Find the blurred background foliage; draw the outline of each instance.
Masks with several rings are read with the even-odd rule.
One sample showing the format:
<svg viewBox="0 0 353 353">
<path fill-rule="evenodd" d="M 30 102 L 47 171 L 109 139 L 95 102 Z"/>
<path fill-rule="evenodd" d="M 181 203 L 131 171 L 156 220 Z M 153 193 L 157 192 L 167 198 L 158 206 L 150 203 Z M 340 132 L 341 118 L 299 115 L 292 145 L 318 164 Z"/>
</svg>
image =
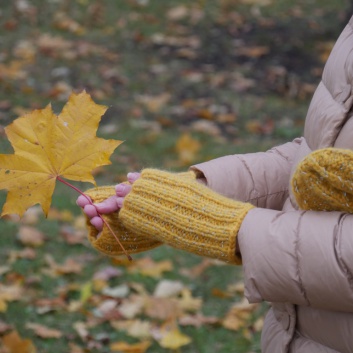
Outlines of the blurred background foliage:
<svg viewBox="0 0 353 353">
<path fill-rule="evenodd" d="M 0 0 L 0 153 L 12 153 L 3 128 L 17 117 L 51 103 L 58 114 L 71 93 L 86 90 L 97 103 L 110 106 L 98 130 L 101 137 L 125 140 L 112 157 L 112 165 L 95 171 L 98 185 L 123 181 L 127 172 L 150 166 L 181 171 L 192 164 L 228 154 L 261 151 L 301 135 L 307 108 L 334 42 L 350 17 L 353 4 L 347 0 L 218 0 L 168 0 Z M 244 302 L 240 268 L 223 265 L 164 247 L 135 257 L 132 264 L 103 257 L 91 249 L 85 240 L 84 219 L 75 205 L 76 195 L 62 187 L 58 187 L 49 219 L 44 219 L 40 210 L 34 207 L 22 221 L 11 218 L 0 221 L 0 353 L 53 352 L 152 352 L 260 352 L 259 339 L 266 305 L 250 306 Z M 124 304 L 137 310 L 134 315 L 123 312 Z M 156 299 L 156 291 L 163 284 L 162 294 L 163 300 Z M 144 302 L 144 310 L 138 311 L 139 300 Z M 83 191 L 88 185 L 77 184 Z"/>
</svg>

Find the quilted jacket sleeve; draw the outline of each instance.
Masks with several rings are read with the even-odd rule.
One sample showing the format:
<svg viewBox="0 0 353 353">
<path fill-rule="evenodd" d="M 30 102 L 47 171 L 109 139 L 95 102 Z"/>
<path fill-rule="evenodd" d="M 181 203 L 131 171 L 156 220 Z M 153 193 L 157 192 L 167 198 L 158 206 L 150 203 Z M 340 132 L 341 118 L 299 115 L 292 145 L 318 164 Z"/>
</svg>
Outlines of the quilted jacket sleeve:
<svg viewBox="0 0 353 353">
<path fill-rule="evenodd" d="M 192 167 L 190 168 L 206 178 L 207 186 L 219 193 L 230 198 L 245 202 L 249 202 L 258 207 L 277 209 L 281 209 L 285 200 L 288 195 L 289 179 L 294 157 L 303 140 L 299 138 L 291 142 L 273 148 L 266 152 L 262 152 L 233 155 L 222 157 Z"/>
<path fill-rule="evenodd" d="M 243 267 L 245 278 L 245 294 L 250 302 L 270 301 L 275 302 L 288 302 L 300 305 L 309 305 L 316 308 L 340 311 L 353 312 L 353 238 L 352 234 L 353 224 L 353 215 L 335 212 L 295 211 L 285 212 L 255 208 L 248 213 L 243 222 L 238 235 L 243 261 Z"/>
</svg>

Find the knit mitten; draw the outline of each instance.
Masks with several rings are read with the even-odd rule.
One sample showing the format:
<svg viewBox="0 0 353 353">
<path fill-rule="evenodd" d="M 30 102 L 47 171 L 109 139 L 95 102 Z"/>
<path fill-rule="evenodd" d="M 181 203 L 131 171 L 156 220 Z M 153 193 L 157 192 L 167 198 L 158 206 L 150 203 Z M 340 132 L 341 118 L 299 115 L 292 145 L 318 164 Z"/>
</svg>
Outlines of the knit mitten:
<svg viewBox="0 0 353 353">
<path fill-rule="evenodd" d="M 129 254 L 142 252 L 156 247 L 162 244 L 161 242 L 151 237 L 144 237 L 127 230 L 120 221 L 119 216 L 119 212 L 115 212 L 103 216 L 104 219 L 109 225 L 125 249 Z M 102 231 L 98 237 L 98 230 L 90 224 L 87 218 L 88 234 L 88 239 L 94 248 L 107 255 L 112 256 L 124 255 L 124 252 L 114 236 L 106 226 L 105 224 Z M 115 195 L 115 186 L 105 186 L 88 190 L 85 192 L 91 199 L 95 203 L 99 203 L 111 196 Z"/>
<path fill-rule="evenodd" d="M 325 148 L 313 152 L 308 155 L 299 163 L 291 181 L 293 193 L 300 208 L 306 210 L 329 211 L 341 211 L 349 213 L 353 213 L 353 151 L 347 149 L 329 148 Z"/>
<path fill-rule="evenodd" d="M 219 259 L 226 262 L 240 264 L 241 260 L 236 254 L 236 237 L 242 222 L 248 211 L 254 207 L 252 204 L 235 201 L 227 198 L 214 192 L 194 179 L 182 178 L 177 174 L 151 169 L 145 169 L 138 180 L 134 182 L 132 189 L 125 199 L 119 217 L 124 226 L 139 237 L 151 239 L 168 244 L 174 247 L 203 256 Z"/>
</svg>

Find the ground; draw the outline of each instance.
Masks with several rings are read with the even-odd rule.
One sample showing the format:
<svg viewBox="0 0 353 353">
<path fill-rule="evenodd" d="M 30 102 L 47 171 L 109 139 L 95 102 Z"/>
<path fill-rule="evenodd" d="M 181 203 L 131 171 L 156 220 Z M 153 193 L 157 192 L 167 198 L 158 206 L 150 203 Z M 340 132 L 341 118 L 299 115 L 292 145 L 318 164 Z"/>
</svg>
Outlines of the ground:
<svg viewBox="0 0 353 353">
<path fill-rule="evenodd" d="M 103 0 L 50 1 L 46 0 L 18 0 L 9 2 L 0 8 L 0 93 L 1 153 L 12 153 L 3 128 L 20 115 L 50 104 L 58 114 L 72 92 L 88 91 L 96 103 L 110 107 L 100 123 L 99 136 L 125 141 L 112 156 L 112 165 L 95 170 L 97 185 L 114 184 L 124 180 L 127 172 L 151 166 L 176 171 L 185 170 L 189 165 L 228 154 L 260 151 L 302 135 L 307 108 L 333 44 L 349 17 L 350 5 L 349 0 L 323 1 L 219 0 L 178 1 L 136 0 L 123 1 Z M 112 260 L 99 254 L 90 247 L 85 236 L 84 218 L 75 203 L 77 194 L 60 184 L 56 190 L 50 215 L 46 220 L 40 209 L 34 206 L 20 221 L 11 216 L 0 221 L 0 352 L 58 352 L 157 352 L 178 351 L 183 353 L 200 352 L 260 352 L 260 335 L 266 304 L 251 306 L 244 300 L 241 268 L 218 263 L 163 246 L 147 253 L 133 256 L 132 263 L 124 259 Z M 82 190 L 89 188 L 89 184 L 75 183 Z M 1 201 L 5 201 L 6 193 L 2 190 Z"/>
</svg>

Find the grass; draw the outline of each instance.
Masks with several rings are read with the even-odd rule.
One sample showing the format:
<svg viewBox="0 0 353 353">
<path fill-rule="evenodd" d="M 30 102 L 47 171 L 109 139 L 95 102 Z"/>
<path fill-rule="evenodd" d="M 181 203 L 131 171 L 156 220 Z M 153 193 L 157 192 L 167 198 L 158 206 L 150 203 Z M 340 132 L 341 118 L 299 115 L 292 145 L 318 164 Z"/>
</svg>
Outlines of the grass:
<svg viewBox="0 0 353 353">
<path fill-rule="evenodd" d="M 45 107 L 50 101 L 55 111 L 60 112 L 71 91 L 87 90 L 96 102 L 111 107 L 103 118 L 99 136 L 126 140 L 112 157 L 112 165 L 98 171 L 96 177 L 98 185 L 111 184 L 124 180 L 126 173 L 146 167 L 164 168 L 177 171 L 187 168 L 175 147 L 181 136 L 186 132 L 202 146 L 190 163 L 196 163 L 228 154 L 262 151 L 302 134 L 306 111 L 315 86 L 319 81 L 325 56 L 342 28 L 350 5 L 348 0 L 274 1 L 264 6 L 265 1 L 200 0 L 140 1 L 93 0 L 62 1 L 28 0 L 29 8 L 17 8 L 12 1 L 2 6 L 0 14 L 0 121 L 4 126 L 26 111 Z M 90 281 L 97 270 L 112 264 L 111 260 L 96 253 L 87 243 L 70 245 L 62 238 L 63 227 L 73 228 L 81 213 L 75 203 L 77 195 L 62 185 L 58 185 L 53 198 L 53 208 L 70 215 L 72 219 L 45 219 L 41 215 L 34 226 L 45 234 L 46 242 L 35 249 L 36 258 L 31 260 L 20 257 L 19 252 L 26 248 L 16 237 L 22 223 L 6 219 L 0 221 L 0 266 L 10 267 L 0 277 L 0 284 L 21 284 L 26 294 L 18 300 L 9 303 L 6 311 L 0 313 L 0 320 L 10 325 L 24 337 L 31 339 L 40 353 L 50 352 L 69 353 L 69 344 L 76 343 L 85 352 L 109 352 L 109 343 L 119 340 L 136 341 L 122 332 L 113 330 L 108 321 L 89 329 L 89 336 L 82 340 L 72 326 L 77 322 L 88 322 L 97 304 L 94 299 L 101 296 L 98 290 L 78 312 L 67 309 L 71 302 L 79 300 L 83 286 Z M 180 280 L 191 289 L 193 295 L 203 299 L 202 312 L 206 315 L 225 316 L 233 303 L 242 300 L 242 294 L 221 298 L 214 295 L 213 288 L 226 291 L 228 285 L 242 280 L 241 267 L 211 265 L 198 277 L 191 279 L 182 272 L 200 263 L 199 257 L 163 246 L 148 253 L 156 261 L 171 259 L 174 269 L 163 274 L 164 279 Z M 267 307 L 265 303 L 255 311 L 245 327 L 237 331 L 228 330 L 219 325 L 203 325 L 199 328 L 182 326 L 182 332 L 192 337 L 192 342 L 179 350 L 183 353 L 234 352 L 241 353 L 260 352 L 260 333 L 254 329 L 254 322 L 263 316 Z M 140 283 L 150 294 L 161 279 L 130 273 L 125 266 L 119 266 L 123 275 L 110 281 L 109 285 Z M 46 257 L 49 253 L 58 264 L 70 258 L 83 263 L 82 272 L 51 277 L 46 271 L 49 267 Z M 40 323 L 65 333 L 58 339 L 41 339 L 25 325 L 30 322 Z M 40 298 L 63 298 L 67 306 L 42 314 L 36 303 Z M 176 20 L 171 20 L 169 10 L 185 5 L 191 11 Z M 12 152 L 3 132 L 0 144 L 2 153 Z M 147 352 L 162 353 L 168 351 L 154 342 Z M 167 101 L 156 108 L 157 100 L 165 93 L 171 95 Z M 268 54 L 258 55 L 257 48 L 268 47 Z M 75 183 L 84 191 L 89 185 L 81 183 Z M 227 114 L 232 118 L 229 122 L 220 118 Z M 240 54 L 243 48 L 251 49 L 246 55 Z M 5 192 L 0 192 L 1 204 L 5 199 Z M 194 128 L 201 122 L 205 129 Z M 133 256 L 137 260 L 147 254 Z"/>
</svg>

